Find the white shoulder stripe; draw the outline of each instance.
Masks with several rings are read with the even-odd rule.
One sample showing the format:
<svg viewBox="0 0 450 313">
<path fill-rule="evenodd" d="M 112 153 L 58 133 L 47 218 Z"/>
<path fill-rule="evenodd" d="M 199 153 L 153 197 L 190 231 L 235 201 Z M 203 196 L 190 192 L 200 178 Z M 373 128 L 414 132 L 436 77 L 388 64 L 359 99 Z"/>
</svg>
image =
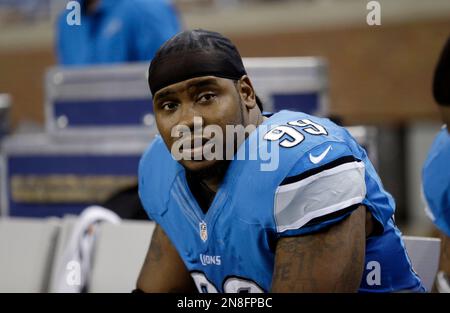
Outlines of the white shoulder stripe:
<svg viewBox="0 0 450 313">
<path fill-rule="evenodd" d="M 353 161 L 355 162 L 345 163 L 337 166 L 330 169 L 324 170 L 314 175 L 308 177 L 299 181 L 293 183 L 280 186 L 277 188 L 276 193 L 284 192 L 297 189 L 309 184 L 315 180 L 324 177 L 337 174 L 343 171 L 346 171 L 350 169 L 359 168 L 365 168 L 364 164 L 363 162 Z"/>
<path fill-rule="evenodd" d="M 364 162 L 356 162 L 346 163 L 318 173 L 300 181 L 278 187 L 275 196 L 274 210 L 277 232 L 283 232 L 287 230 L 299 229 L 307 223 L 315 218 L 329 214 L 362 202 L 366 196 L 365 173 Z"/>
</svg>

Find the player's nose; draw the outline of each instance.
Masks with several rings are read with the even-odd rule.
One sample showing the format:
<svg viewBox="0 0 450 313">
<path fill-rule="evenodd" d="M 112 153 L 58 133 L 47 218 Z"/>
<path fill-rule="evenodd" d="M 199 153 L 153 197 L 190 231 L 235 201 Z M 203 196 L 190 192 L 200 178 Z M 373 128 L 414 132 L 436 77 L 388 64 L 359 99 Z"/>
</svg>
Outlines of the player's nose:
<svg viewBox="0 0 450 313">
<path fill-rule="evenodd" d="M 194 130 L 194 127 L 198 124 L 201 119 L 201 115 L 194 109 L 193 105 L 187 104 L 183 104 L 181 109 L 181 113 L 179 118 L 178 125 L 187 126 L 189 129 Z"/>
</svg>

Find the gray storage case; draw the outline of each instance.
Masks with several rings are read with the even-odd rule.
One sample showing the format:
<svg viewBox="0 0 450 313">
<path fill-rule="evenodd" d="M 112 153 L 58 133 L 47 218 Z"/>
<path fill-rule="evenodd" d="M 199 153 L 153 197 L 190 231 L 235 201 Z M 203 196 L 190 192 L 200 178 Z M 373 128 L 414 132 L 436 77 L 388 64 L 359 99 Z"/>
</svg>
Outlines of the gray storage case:
<svg viewBox="0 0 450 313">
<path fill-rule="evenodd" d="M 89 134 L 101 134 L 120 135 L 124 134 L 145 135 L 155 131 L 155 125 L 152 107 L 151 96 L 147 83 L 148 63 L 141 63 L 128 65 L 100 66 L 81 68 L 53 68 L 48 71 L 46 77 L 46 130 L 54 136 Z M 263 100 L 265 111 L 278 111 L 282 109 L 294 109 L 308 113 L 319 115 L 325 115 L 328 110 L 328 91 L 327 68 L 325 61 L 321 58 L 309 57 L 293 57 L 289 58 L 245 58 L 244 63 L 258 95 Z"/>
</svg>

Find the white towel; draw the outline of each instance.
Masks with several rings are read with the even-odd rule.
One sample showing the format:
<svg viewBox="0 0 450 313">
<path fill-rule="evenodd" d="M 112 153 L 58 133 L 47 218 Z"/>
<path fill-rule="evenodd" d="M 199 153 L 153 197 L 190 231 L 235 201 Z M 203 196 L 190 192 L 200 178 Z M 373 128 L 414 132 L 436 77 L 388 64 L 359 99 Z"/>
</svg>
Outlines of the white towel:
<svg viewBox="0 0 450 313">
<path fill-rule="evenodd" d="M 105 208 L 98 206 L 90 206 L 83 211 L 77 220 L 69 240 L 60 259 L 56 261 L 56 269 L 52 278 L 53 291 L 61 293 L 78 293 L 84 291 L 87 287 L 90 275 L 92 263 L 92 256 L 94 249 L 97 225 L 100 222 L 107 222 L 115 224 L 119 224 L 121 220 L 119 216 L 113 212 Z"/>
</svg>

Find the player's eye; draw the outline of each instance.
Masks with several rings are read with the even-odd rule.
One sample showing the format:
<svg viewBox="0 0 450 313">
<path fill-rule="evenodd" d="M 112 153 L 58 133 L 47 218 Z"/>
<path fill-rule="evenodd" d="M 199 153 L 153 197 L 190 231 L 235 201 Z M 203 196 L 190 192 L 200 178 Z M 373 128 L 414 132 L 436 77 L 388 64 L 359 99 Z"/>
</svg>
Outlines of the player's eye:
<svg viewBox="0 0 450 313">
<path fill-rule="evenodd" d="M 209 102 L 215 100 L 217 96 L 216 95 L 215 93 L 211 92 L 201 94 L 197 99 L 197 102 L 201 102 L 199 103 L 205 102 Z"/>
<path fill-rule="evenodd" d="M 166 102 L 161 105 L 161 106 L 163 110 L 168 111 L 173 111 L 177 109 L 179 105 L 177 103 L 173 102 Z"/>
</svg>

